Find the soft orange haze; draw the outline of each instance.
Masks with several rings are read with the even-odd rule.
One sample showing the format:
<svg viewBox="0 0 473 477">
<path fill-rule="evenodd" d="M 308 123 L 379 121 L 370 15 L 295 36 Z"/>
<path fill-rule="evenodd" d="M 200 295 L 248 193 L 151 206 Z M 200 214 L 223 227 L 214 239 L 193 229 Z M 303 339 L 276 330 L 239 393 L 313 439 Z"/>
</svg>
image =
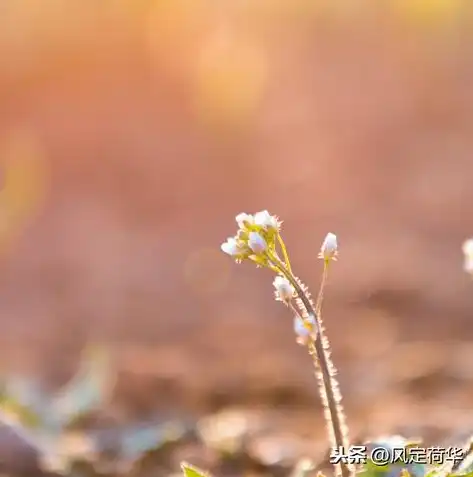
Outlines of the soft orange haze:
<svg viewBox="0 0 473 477">
<path fill-rule="evenodd" d="M 319 403 L 308 357 L 295 343 L 289 311 L 273 301 L 271 273 L 244 264 L 237 266 L 220 251 L 220 243 L 235 232 L 234 215 L 266 209 L 284 219 L 283 231 L 296 272 L 316 293 L 321 267 L 316 255 L 327 231 L 338 235 L 340 256 L 329 279 L 324 315 L 355 435 L 376 423 L 381 431 L 393 429 L 419 403 L 426 405 L 423 416 L 437 415 L 438 426 L 451 425 L 456 417 L 443 418 L 442 404 L 459 409 L 471 402 L 472 281 L 462 270 L 461 242 L 473 233 L 473 88 L 473 37 L 471 4 L 459 1 L 354 2 L 262 1 L 215 2 L 200 0 L 70 2 L 18 0 L 3 3 L 0 18 L 0 159 L 5 172 L 4 189 L 0 194 L 0 304 L 2 368 L 10 372 L 34 372 L 50 383 L 64 382 L 76 365 L 79 351 L 88 339 L 114 345 L 120 377 L 115 405 L 129 415 L 188 411 L 199 412 L 234 403 L 299 405 L 313 415 L 313 402 Z"/>
</svg>

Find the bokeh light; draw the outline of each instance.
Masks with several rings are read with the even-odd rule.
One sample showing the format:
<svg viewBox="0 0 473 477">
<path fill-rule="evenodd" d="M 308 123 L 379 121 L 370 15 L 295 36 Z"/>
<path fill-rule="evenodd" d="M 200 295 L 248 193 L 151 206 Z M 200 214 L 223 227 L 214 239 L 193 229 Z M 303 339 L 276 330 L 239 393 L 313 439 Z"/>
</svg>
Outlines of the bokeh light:
<svg viewBox="0 0 473 477">
<path fill-rule="evenodd" d="M 28 130 L 21 129 L 12 131 L 0 140 L 0 163 L 3 169 L 3 187 L 0 191 L 0 206 L 1 224 L 0 241 L 2 251 L 17 238 L 27 224 L 41 209 L 47 193 L 47 167 L 44 150 L 35 134 Z"/>
<path fill-rule="evenodd" d="M 263 95 L 267 77 L 267 62 L 264 52 L 253 43 L 247 41 L 225 25 L 207 37 L 198 54 L 196 69 L 194 98 L 197 115 L 204 124 L 211 126 L 228 124 L 232 126 L 238 126 L 251 120 L 259 105 Z"/>
<path fill-rule="evenodd" d="M 167 74 L 178 80 L 192 73 L 192 63 L 203 35 L 212 23 L 213 13 L 206 0 L 156 0 L 150 4 L 147 16 L 145 35 L 147 40 L 148 49 L 152 63 L 158 70 L 158 74 Z"/>
<path fill-rule="evenodd" d="M 392 2 L 392 6 L 401 19 L 414 26 L 423 27 L 454 26 L 468 10 L 464 11 L 468 4 L 463 0 L 400 0 Z"/>
</svg>

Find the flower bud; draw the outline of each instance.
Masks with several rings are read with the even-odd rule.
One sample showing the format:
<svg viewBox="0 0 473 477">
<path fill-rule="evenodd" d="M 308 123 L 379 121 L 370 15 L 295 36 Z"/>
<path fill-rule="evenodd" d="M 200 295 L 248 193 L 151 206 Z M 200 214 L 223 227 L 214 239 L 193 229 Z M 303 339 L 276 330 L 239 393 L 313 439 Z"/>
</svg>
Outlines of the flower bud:
<svg viewBox="0 0 473 477">
<path fill-rule="evenodd" d="M 328 233 L 324 240 L 318 257 L 328 261 L 329 260 L 336 260 L 338 252 L 338 248 L 337 239 L 336 235 L 332 233 Z"/>
<path fill-rule="evenodd" d="M 221 245 L 221 250 L 229 255 L 233 257 L 236 257 L 242 254 L 243 252 L 242 248 L 234 237 L 229 237 L 227 241 L 222 244 Z"/>
<path fill-rule="evenodd" d="M 276 290 L 275 292 L 276 300 L 281 301 L 287 303 L 294 297 L 295 289 L 291 284 L 288 279 L 282 276 L 278 276 L 273 280 L 273 285 Z"/>
<path fill-rule="evenodd" d="M 267 245 L 265 239 L 257 232 L 250 232 L 249 234 L 248 245 L 255 254 L 260 254 L 266 251 L 267 247 Z"/>
<path fill-rule="evenodd" d="M 254 224 L 260 226 L 266 230 L 279 230 L 279 225 L 278 221 L 276 217 L 271 215 L 267 210 L 265 210 L 256 213 L 254 217 Z"/>
<path fill-rule="evenodd" d="M 314 340 L 317 338 L 316 325 L 315 317 L 311 314 L 305 321 L 299 316 L 295 316 L 294 321 L 294 330 L 297 338 L 296 339 L 297 343 L 301 345 L 307 345 L 311 339 Z"/>
<path fill-rule="evenodd" d="M 244 229 L 249 226 L 254 224 L 254 218 L 251 214 L 241 213 L 237 215 L 235 219 L 240 229 Z"/>
</svg>

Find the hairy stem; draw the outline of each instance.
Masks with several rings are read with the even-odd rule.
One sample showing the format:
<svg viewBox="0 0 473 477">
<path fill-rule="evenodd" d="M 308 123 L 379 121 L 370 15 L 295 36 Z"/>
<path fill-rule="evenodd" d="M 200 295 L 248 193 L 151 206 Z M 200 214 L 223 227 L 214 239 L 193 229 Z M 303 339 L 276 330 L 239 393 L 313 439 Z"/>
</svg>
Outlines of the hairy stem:
<svg viewBox="0 0 473 477">
<path fill-rule="evenodd" d="M 322 401 L 331 444 L 336 447 L 348 450 L 348 433 L 341 401 L 341 396 L 335 376 L 336 370 L 330 358 L 330 348 L 328 340 L 324 334 L 320 311 L 323 295 L 323 290 L 326 280 L 328 268 L 325 261 L 324 272 L 316 306 L 314 307 L 307 292 L 300 281 L 288 270 L 280 260 L 276 260 L 275 265 L 286 278 L 290 281 L 308 314 L 314 317 L 316 329 L 316 339 L 310 338 L 308 345 L 308 350 L 313 360 L 317 377 L 319 381 Z M 341 462 L 336 468 L 337 473 L 344 477 L 351 477 L 351 470 L 347 463 Z"/>
<path fill-rule="evenodd" d="M 315 311 L 318 317 L 320 317 L 324 291 L 326 282 L 327 281 L 328 271 L 329 261 L 325 260 L 324 261 L 324 265 L 322 277 L 318 295 L 317 298 L 315 307 Z"/>
</svg>

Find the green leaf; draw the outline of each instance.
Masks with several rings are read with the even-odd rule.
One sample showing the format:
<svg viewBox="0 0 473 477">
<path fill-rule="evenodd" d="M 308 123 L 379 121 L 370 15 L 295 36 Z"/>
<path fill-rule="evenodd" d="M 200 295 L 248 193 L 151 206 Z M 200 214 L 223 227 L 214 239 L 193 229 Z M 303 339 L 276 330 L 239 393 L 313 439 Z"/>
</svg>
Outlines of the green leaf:
<svg viewBox="0 0 473 477">
<path fill-rule="evenodd" d="M 457 477 L 473 477 L 473 470 L 470 470 L 470 471 L 462 473 L 455 473 L 451 474 L 452 476 Z"/>
<path fill-rule="evenodd" d="M 196 467 L 182 461 L 181 465 L 181 469 L 183 472 L 185 477 L 211 477 L 209 473 L 203 471 L 197 468 Z"/>
<path fill-rule="evenodd" d="M 106 395 L 112 386 L 111 380 L 110 357 L 102 347 L 90 346 L 85 349 L 78 372 L 57 394 L 52 400 L 51 404 L 51 408 L 55 410 L 55 418 L 58 424 L 65 427 L 78 417 L 91 411 L 103 403 Z"/>
<path fill-rule="evenodd" d="M 122 452 L 125 458 L 130 461 L 136 461 L 149 452 L 153 451 L 160 448 L 166 444 L 178 440 L 185 432 L 185 427 L 176 425 L 169 424 L 134 427 L 126 430 L 121 439 L 121 444 Z"/>
<path fill-rule="evenodd" d="M 31 380 L 15 377 L 7 377 L 3 379 L 0 392 L 0 409 L 7 414 L 15 417 L 18 423 L 27 428 L 36 428 L 41 427 L 45 420 L 48 409 L 45 397 L 35 382 Z"/>
<path fill-rule="evenodd" d="M 391 453 L 403 448 L 405 449 L 405 455 L 400 455 L 396 462 L 392 462 L 381 465 L 377 462 L 375 463 L 369 458 L 361 473 L 363 477 L 399 477 L 401 472 L 405 470 L 410 477 L 424 477 L 428 470 L 426 465 L 414 463 L 404 462 L 404 457 L 408 457 L 409 453 L 421 443 L 417 440 L 408 440 L 401 436 L 389 436 L 387 437 L 382 437 L 372 441 L 368 441 L 366 444 L 368 448 L 368 453 L 371 454 L 370 449 L 378 448 L 382 448 Z"/>
</svg>

